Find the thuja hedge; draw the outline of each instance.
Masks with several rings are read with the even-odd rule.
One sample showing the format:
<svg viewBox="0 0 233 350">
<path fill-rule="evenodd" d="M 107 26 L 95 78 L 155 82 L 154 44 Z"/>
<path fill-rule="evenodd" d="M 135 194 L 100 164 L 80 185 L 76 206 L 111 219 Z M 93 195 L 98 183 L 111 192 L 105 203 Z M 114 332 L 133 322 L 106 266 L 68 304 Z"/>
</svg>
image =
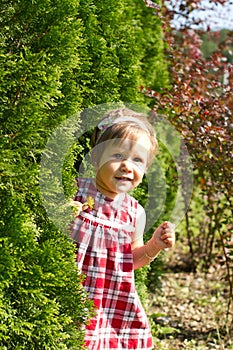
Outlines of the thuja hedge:
<svg viewBox="0 0 233 350">
<path fill-rule="evenodd" d="M 1 231 L 0 266 L 1 271 L 0 278 L 0 293 L 1 297 L 0 306 L 0 341 L 1 349 L 65 349 L 74 348 L 81 349 L 83 335 L 82 326 L 87 321 L 91 304 L 87 299 L 82 287 L 80 274 L 77 270 L 73 257 L 74 249 L 67 236 L 53 229 L 50 223 L 42 233 L 25 209 L 19 209 L 23 206 L 18 199 L 13 202 L 11 197 L 11 202 L 7 201 L 4 211 L 8 219 L 5 225 L 5 235 Z M 46 229 L 49 231 L 46 238 Z"/>
<path fill-rule="evenodd" d="M 160 25 L 157 19 L 141 0 L 133 1 L 100 1 L 56 0 L 52 2 L 45 0 L 28 1 L 24 0 L 12 1 L 1 0 L 0 13 L 1 30 L 0 39 L 0 121 L 1 125 L 0 146 L 1 151 L 0 168 L 1 176 L 0 199 L 1 208 L 0 229 L 0 349 L 81 349 L 83 334 L 83 325 L 92 312 L 92 308 L 81 286 L 82 278 L 76 268 L 74 261 L 74 247 L 67 236 L 62 233 L 49 219 L 42 204 L 39 183 L 39 171 L 41 156 L 49 136 L 60 123 L 83 108 L 108 102 L 120 101 L 147 104 L 145 97 L 139 92 L 138 85 L 151 85 L 155 88 L 167 84 L 166 64 L 163 59 L 162 35 Z M 76 154 L 72 153 L 69 160 L 69 180 L 73 173 L 72 164 Z"/>
</svg>

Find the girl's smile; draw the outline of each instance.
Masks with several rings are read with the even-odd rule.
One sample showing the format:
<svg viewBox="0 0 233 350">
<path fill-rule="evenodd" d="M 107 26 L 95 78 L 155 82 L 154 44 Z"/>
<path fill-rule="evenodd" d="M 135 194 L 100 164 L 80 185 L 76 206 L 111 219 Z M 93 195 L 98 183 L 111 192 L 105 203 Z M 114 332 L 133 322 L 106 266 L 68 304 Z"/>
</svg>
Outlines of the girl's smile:
<svg viewBox="0 0 233 350">
<path fill-rule="evenodd" d="M 105 195 L 113 199 L 119 194 L 133 190 L 141 182 L 147 167 L 149 153 L 151 147 L 151 143 L 147 135 L 142 135 L 136 142 L 128 139 L 124 140 L 120 139 L 116 141 L 110 140 L 106 142 L 105 148 L 98 165 L 96 169 L 96 185 L 98 190 Z"/>
</svg>

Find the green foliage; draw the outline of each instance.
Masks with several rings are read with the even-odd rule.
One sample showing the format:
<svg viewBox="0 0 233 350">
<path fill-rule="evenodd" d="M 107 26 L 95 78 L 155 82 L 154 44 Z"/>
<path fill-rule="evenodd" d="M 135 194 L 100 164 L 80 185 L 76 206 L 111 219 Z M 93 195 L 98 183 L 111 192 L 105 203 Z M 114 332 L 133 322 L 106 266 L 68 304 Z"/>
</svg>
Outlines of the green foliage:
<svg viewBox="0 0 233 350">
<path fill-rule="evenodd" d="M 0 38 L 0 121 L 1 125 L 0 148 L 2 156 L 0 161 L 1 173 L 0 201 L 2 212 L 0 224 L 0 296 L 0 349 L 81 349 L 83 336 L 82 328 L 85 321 L 90 317 L 92 308 L 83 291 L 81 283 L 82 279 L 76 268 L 74 247 L 65 235 L 60 232 L 49 220 L 42 204 L 39 182 L 39 168 L 42 152 L 52 131 L 64 121 L 80 109 L 107 102 L 119 101 L 148 103 L 147 99 L 139 92 L 139 85 L 149 82 L 154 86 L 167 85 L 166 68 L 163 57 L 163 45 L 160 24 L 153 15 L 151 9 L 147 9 L 142 1 L 102 1 L 80 0 L 30 1 L 20 0 L 15 2 L 2 0 L 0 14 L 1 29 Z M 87 147 L 83 144 L 73 144 L 68 153 L 64 155 L 64 163 L 61 170 L 65 199 L 73 195 L 73 184 L 75 156 Z M 55 169 L 54 161 L 59 158 L 60 150 L 55 150 L 53 154 L 46 154 L 47 162 Z M 140 273 L 138 280 L 144 294 L 147 268 Z M 51 176 L 51 187 L 59 192 L 60 181 Z M 66 132 L 72 137 L 72 128 L 67 127 Z M 57 196 L 59 211 L 64 210 Z M 59 220 L 68 225 L 61 216 Z"/>
<path fill-rule="evenodd" d="M 135 99 L 137 92 L 138 78 L 140 74 L 140 58 L 137 52 L 137 47 L 134 43 L 136 39 L 136 33 L 137 29 L 133 27 L 133 12 L 132 2 L 122 1 L 99 1 L 96 5 L 92 0 L 84 1 L 80 0 L 79 16 L 82 20 L 84 25 L 83 36 L 83 41 L 80 48 L 82 52 L 80 69 L 76 73 L 76 78 L 80 84 L 83 96 L 85 96 L 84 106 L 88 107 L 102 103 L 122 100 L 131 101 Z"/>
<path fill-rule="evenodd" d="M 1 281 L 0 285 L 1 301 L 1 333 L 0 344 L 1 349 L 58 349 L 81 348 L 83 341 L 82 327 L 90 314 L 91 306 L 82 289 L 81 278 L 75 265 L 74 247 L 65 235 L 58 231 L 48 220 L 41 204 L 38 183 L 38 172 L 41 152 L 52 129 L 81 106 L 79 90 L 73 76 L 73 70 L 79 63 L 77 46 L 80 41 L 80 22 L 76 18 L 78 1 L 58 1 L 52 4 L 45 1 L 27 3 L 23 1 L 14 2 L 3 2 L 0 9 L 1 25 L 0 52 L 0 96 L 1 110 L 0 114 L 1 130 L 0 146 L 2 155 L 1 162 L 1 228 L 0 235 L 1 239 L 0 268 Z"/>
<path fill-rule="evenodd" d="M 44 238 L 45 233 L 40 231 L 29 213 L 21 209 L 22 203 L 13 197 L 6 202 L 6 208 L 10 206 L 10 210 L 7 211 L 8 220 L 1 229 L 0 262 L 1 324 L 0 341 L 1 349 L 69 349 L 71 345 L 80 348 L 83 336 L 81 326 L 87 321 L 90 307 L 91 306 L 82 288 L 81 279 L 76 267 L 74 259 L 74 246 L 65 235 L 57 231 L 49 234 L 49 239 Z M 53 227 L 47 225 L 46 229 L 50 231 Z"/>
<path fill-rule="evenodd" d="M 162 27 L 162 22 L 158 16 L 154 13 L 152 9 L 144 6 L 143 1 L 137 0 L 137 5 L 141 23 L 141 34 L 140 38 L 141 46 L 141 52 L 142 56 L 141 60 L 142 78 L 140 81 L 141 85 L 152 88 L 157 91 L 159 91 L 163 88 L 169 85 L 169 78 L 168 71 L 167 62 L 164 58 L 164 35 Z M 153 1 L 157 3 L 161 6 L 161 1 Z"/>
<path fill-rule="evenodd" d="M 148 290 L 147 286 L 148 278 L 148 274 L 150 270 L 150 266 L 148 265 L 145 266 L 139 269 L 135 270 L 135 276 L 136 288 L 140 299 L 145 309 L 148 310 Z"/>
<path fill-rule="evenodd" d="M 120 1 L 115 0 L 106 2 L 101 0 L 95 3 L 91 0 L 84 1 L 80 0 L 79 16 L 84 23 L 83 38 L 80 48 L 81 52 L 81 64 L 80 69 L 76 71 L 76 75 L 85 98 L 83 102 L 85 107 L 89 107 L 94 104 L 96 105 L 103 103 L 116 101 L 148 103 L 144 96 L 139 93 L 139 86 L 150 83 L 157 86 L 165 86 L 167 83 L 167 73 L 166 64 L 163 55 L 163 44 L 161 30 L 161 25 L 153 14 L 151 9 L 146 8 L 144 3 L 140 0 Z"/>
</svg>

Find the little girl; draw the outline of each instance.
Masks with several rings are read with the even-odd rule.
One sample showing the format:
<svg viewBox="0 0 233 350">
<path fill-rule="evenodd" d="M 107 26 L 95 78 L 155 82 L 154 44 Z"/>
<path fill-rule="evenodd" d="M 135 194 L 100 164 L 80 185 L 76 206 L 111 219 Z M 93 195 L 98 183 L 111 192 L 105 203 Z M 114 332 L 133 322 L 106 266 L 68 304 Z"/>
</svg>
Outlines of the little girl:
<svg viewBox="0 0 233 350">
<path fill-rule="evenodd" d="M 90 350 L 131 349 L 153 349 L 152 338 L 149 323 L 136 291 L 134 279 L 134 270 L 152 262 L 162 249 L 172 247 L 175 241 L 174 226 L 168 222 L 163 223 L 157 228 L 152 237 L 145 245 L 143 241 L 143 234 L 146 220 L 144 208 L 132 197 L 127 192 L 138 186 L 158 149 L 158 146 L 154 129 L 146 117 L 127 108 L 111 111 L 95 128 L 92 139 L 92 161 L 96 171 L 96 179 L 82 178 L 77 180 L 78 190 L 75 199 L 77 205 L 80 209 L 72 227 L 72 237 L 78 244 L 77 259 L 77 265 L 85 276 L 84 286 L 96 308 L 96 315 L 90 322 L 85 331 L 85 346 Z M 91 198 L 92 204 L 88 204 Z"/>
</svg>

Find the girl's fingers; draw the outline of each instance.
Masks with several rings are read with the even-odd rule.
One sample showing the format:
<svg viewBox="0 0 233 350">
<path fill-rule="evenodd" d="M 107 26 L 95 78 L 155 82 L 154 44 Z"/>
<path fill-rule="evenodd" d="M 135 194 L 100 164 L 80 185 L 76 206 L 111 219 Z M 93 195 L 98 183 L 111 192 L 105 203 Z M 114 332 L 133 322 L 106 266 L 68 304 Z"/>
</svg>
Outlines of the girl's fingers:
<svg viewBox="0 0 233 350">
<path fill-rule="evenodd" d="M 174 232 L 175 226 L 175 225 L 169 222 L 167 222 L 162 225 L 163 229 L 163 231 L 167 232 L 166 233 L 170 232 Z"/>
</svg>

